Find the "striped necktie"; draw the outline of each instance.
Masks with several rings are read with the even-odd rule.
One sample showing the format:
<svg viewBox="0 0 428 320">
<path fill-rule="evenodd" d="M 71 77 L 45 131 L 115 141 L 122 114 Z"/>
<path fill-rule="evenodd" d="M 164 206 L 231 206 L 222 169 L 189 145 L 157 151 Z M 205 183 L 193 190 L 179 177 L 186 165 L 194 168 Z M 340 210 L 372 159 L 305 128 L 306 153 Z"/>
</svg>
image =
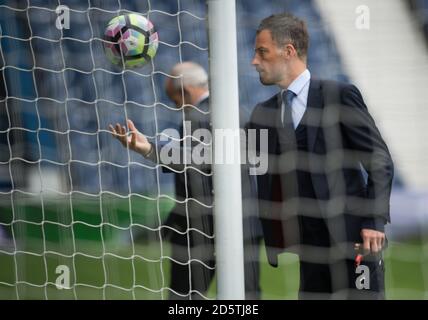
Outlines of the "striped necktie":
<svg viewBox="0 0 428 320">
<path fill-rule="evenodd" d="M 282 123 L 284 127 L 288 124 L 292 124 L 291 125 L 294 130 L 294 127 L 292 117 L 291 106 L 293 98 L 297 95 L 293 91 L 289 90 L 287 90 L 282 93 L 282 100 L 284 105 L 284 109 Z"/>
</svg>

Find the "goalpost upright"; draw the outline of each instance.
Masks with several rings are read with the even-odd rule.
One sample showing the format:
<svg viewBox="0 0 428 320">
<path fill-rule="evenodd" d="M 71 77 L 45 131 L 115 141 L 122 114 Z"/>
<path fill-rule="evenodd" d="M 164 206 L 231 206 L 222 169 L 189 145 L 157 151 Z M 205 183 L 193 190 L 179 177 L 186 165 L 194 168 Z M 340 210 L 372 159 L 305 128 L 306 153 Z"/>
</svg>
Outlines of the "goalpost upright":
<svg viewBox="0 0 428 320">
<path fill-rule="evenodd" d="M 234 163 L 217 163 L 213 160 L 214 206 L 217 288 L 217 299 L 245 299 L 243 250 L 241 178 L 239 135 L 237 139 L 230 137 L 226 139 L 234 139 Z M 209 67 L 210 75 L 210 95 L 212 126 L 213 132 L 224 129 L 239 133 L 239 107 L 236 20 L 235 0 L 207 0 L 208 8 Z M 216 159 L 216 154 L 224 150 L 216 150 L 215 133 L 214 137 L 213 150 L 213 159 Z"/>
</svg>

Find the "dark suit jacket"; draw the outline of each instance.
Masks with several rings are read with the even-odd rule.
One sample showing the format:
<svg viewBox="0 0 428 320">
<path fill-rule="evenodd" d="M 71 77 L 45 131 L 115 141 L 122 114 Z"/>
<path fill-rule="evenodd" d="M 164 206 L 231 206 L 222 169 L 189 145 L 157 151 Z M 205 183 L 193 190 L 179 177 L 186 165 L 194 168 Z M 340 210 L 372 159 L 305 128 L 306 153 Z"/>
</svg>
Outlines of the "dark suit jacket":
<svg viewBox="0 0 428 320">
<path fill-rule="evenodd" d="M 319 217 L 326 219 L 346 216 L 345 227 L 332 236 L 339 242 L 361 241 L 360 232 L 362 228 L 382 230 L 385 223 L 390 220 L 389 211 L 389 200 L 393 175 L 393 163 L 388 149 L 367 108 L 359 91 L 355 86 L 333 81 L 311 79 L 306 111 L 308 152 L 308 164 L 315 195 L 319 206 Z M 289 246 L 286 235 L 276 222 L 282 220 L 287 213 L 273 205 L 273 183 L 278 165 L 277 145 L 278 141 L 277 120 L 281 104 L 280 94 L 278 94 L 257 105 L 252 113 L 248 129 L 268 129 L 268 148 L 269 166 L 267 174 L 257 176 L 257 182 L 260 213 L 269 262 L 273 265 L 277 266 L 277 254 L 283 252 Z M 261 146 L 257 146 L 258 153 Z M 363 170 L 367 175 L 366 179 Z"/>
<path fill-rule="evenodd" d="M 173 172 L 175 177 L 176 204 L 164 225 L 184 233 L 188 227 L 200 231 L 191 233 L 190 240 L 190 247 L 200 246 L 200 250 L 195 250 L 192 257 L 206 262 L 213 259 L 214 255 L 213 224 L 213 196 L 212 169 L 211 164 L 196 164 L 192 162 L 185 167 L 182 163 L 178 164 L 163 164 L 159 156 L 161 148 L 172 141 L 157 141 L 154 150 L 149 158 L 154 162 L 161 164 L 164 172 Z M 258 217 L 256 197 L 255 182 L 248 174 L 248 169 L 242 165 L 241 175 L 242 179 L 243 213 L 243 226 L 244 240 L 251 242 L 260 237 L 262 233 Z M 185 113 L 185 120 L 191 122 L 191 132 L 186 132 L 187 145 L 194 147 L 201 142 L 191 137 L 197 129 L 206 129 L 211 132 L 209 105 L 208 98 L 199 103 L 195 108 L 186 108 Z M 171 242 L 187 247 L 187 239 L 176 232 L 167 232 L 167 236 L 171 236 Z M 176 146 L 182 155 L 184 149 L 182 140 Z M 183 139 L 183 126 L 179 126 L 180 139 Z M 209 145 L 212 141 L 202 141 Z"/>
</svg>

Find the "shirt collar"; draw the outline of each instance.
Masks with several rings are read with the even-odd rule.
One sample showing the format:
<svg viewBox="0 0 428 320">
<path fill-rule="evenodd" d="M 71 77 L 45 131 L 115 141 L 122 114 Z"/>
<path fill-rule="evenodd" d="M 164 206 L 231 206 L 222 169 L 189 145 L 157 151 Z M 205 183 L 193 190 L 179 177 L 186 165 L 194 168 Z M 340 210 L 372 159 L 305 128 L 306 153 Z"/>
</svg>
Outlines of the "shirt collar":
<svg viewBox="0 0 428 320">
<path fill-rule="evenodd" d="M 292 91 L 293 92 L 297 95 L 295 96 L 299 95 L 307 83 L 310 81 L 311 75 L 308 69 L 305 69 L 288 87 L 287 89 L 282 90 L 282 92 L 288 90 Z"/>
<path fill-rule="evenodd" d="M 209 91 L 206 92 L 202 95 L 201 95 L 194 105 L 196 106 L 200 104 L 203 101 L 209 97 Z"/>
</svg>

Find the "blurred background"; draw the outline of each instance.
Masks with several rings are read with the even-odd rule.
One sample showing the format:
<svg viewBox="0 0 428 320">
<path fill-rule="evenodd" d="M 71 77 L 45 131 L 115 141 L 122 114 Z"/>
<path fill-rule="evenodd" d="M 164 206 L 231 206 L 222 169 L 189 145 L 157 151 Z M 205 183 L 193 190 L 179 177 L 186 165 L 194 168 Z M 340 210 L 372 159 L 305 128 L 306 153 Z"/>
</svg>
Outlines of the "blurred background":
<svg viewBox="0 0 428 320">
<path fill-rule="evenodd" d="M 208 69 L 207 14 L 205 0 L 27 0 L 0 0 L 0 299 L 116 299 L 123 298 L 164 299 L 169 281 L 168 243 L 159 239 L 159 224 L 166 218 L 174 203 L 173 177 L 140 156 L 126 152 L 107 130 L 108 124 L 132 119 L 141 131 L 152 137 L 166 128 L 178 127 L 183 115 L 165 95 L 164 84 L 171 66 L 181 61 L 196 61 Z M 256 103 L 266 99 L 278 90 L 273 87 L 261 87 L 257 74 L 251 66 L 256 28 L 261 20 L 272 13 L 288 11 L 307 21 L 310 37 L 308 64 L 313 77 L 334 79 L 353 83 L 358 86 L 390 149 L 396 166 L 396 173 L 391 201 L 392 224 L 386 227 L 390 245 L 386 252 L 387 297 L 391 299 L 428 299 L 428 138 L 426 131 L 428 112 L 428 0 L 369 0 L 365 1 L 301 0 L 236 0 L 241 125 L 244 125 Z M 142 13 L 154 23 L 160 38 L 159 50 L 151 63 L 143 68 L 122 72 L 108 61 L 103 50 L 102 37 L 108 21 L 119 14 L 130 11 Z M 291 254 L 283 254 L 280 268 L 274 269 L 268 265 L 263 247 L 261 253 L 261 284 L 263 299 L 297 299 L 298 273 L 297 258 Z M 72 289 L 59 291 L 55 286 L 57 265 L 70 265 Z M 55 26 L 59 4 L 70 7 L 70 29 L 58 30 Z M 215 298 L 215 285 L 208 296 Z"/>
</svg>

